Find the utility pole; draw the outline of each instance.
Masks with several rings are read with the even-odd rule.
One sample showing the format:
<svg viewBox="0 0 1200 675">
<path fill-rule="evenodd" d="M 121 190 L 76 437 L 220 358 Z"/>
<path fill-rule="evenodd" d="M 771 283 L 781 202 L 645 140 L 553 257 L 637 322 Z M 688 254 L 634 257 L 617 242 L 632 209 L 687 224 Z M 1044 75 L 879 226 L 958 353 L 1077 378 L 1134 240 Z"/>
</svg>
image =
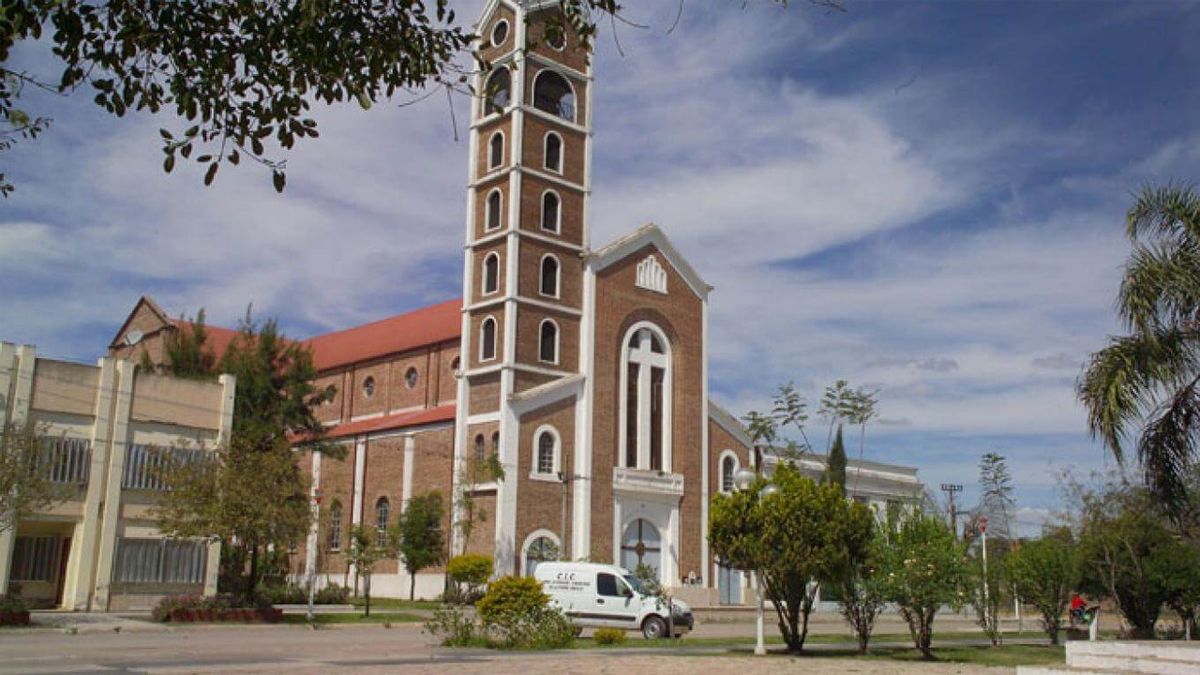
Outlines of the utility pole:
<svg viewBox="0 0 1200 675">
<path fill-rule="evenodd" d="M 941 490 L 947 493 L 952 531 L 956 540 L 958 539 L 957 522 L 957 514 L 955 506 L 954 497 L 955 493 L 963 491 L 963 484 L 956 484 L 942 483 L 940 486 Z"/>
</svg>

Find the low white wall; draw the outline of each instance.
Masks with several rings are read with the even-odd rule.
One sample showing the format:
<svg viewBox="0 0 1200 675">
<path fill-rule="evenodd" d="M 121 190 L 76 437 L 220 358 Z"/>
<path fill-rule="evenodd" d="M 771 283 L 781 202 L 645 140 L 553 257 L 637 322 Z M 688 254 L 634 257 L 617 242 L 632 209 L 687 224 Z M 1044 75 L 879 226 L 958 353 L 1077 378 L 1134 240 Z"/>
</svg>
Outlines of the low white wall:
<svg viewBox="0 0 1200 675">
<path fill-rule="evenodd" d="M 408 599 L 410 588 L 410 575 L 402 571 L 396 574 L 373 574 L 371 578 L 371 593 L 373 598 L 391 598 Z M 436 600 L 444 593 L 445 575 L 440 573 L 418 573 L 416 577 L 415 592 L 415 600 Z M 333 575 L 317 574 L 314 587 L 319 590 L 331 584 L 342 584 L 342 575 Z M 299 585 L 303 585 L 308 581 L 304 575 L 289 575 L 289 582 Z M 360 595 L 366 586 L 360 577 L 358 584 L 358 591 Z M 350 583 L 352 592 L 354 581 L 352 577 Z"/>
</svg>

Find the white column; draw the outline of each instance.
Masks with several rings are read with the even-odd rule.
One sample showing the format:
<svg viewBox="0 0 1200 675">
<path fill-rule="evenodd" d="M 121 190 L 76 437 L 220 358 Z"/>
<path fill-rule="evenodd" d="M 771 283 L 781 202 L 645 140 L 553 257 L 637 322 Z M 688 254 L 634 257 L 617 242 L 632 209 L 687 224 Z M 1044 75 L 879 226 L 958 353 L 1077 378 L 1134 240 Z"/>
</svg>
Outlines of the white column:
<svg viewBox="0 0 1200 675">
<path fill-rule="evenodd" d="M 317 559 L 317 551 L 319 543 L 319 503 L 317 499 L 320 492 L 321 461 L 322 453 L 313 451 L 311 461 L 312 484 L 310 488 L 310 508 L 312 516 L 306 541 L 305 562 L 305 578 L 311 581 L 316 573 Z"/>
<path fill-rule="evenodd" d="M 90 446 L 92 451 L 87 490 L 84 503 L 82 521 L 77 529 L 79 542 L 74 592 L 69 598 L 64 595 L 64 609 L 91 609 L 89 601 L 95 590 L 98 553 L 98 539 L 101 528 L 101 506 L 106 494 L 108 464 L 113 425 L 114 385 L 116 377 L 115 360 L 108 358 L 102 358 L 98 360 L 99 372 Z"/>
<path fill-rule="evenodd" d="M 27 421 L 28 411 L 31 399 L 33 369 L 36 356 L 34 348 L 28 345 L 16 346 L 10 343 L 0 343 L 0 396 L 4 397 L 3 405 L 0 405 L 0 423 L 10 421 L 16 424 L 23 424 Z M 15 544 L 17 522 L 0 532 L 0 593 L 6 593 L 8 585 Z"/>
<path fill-rule="evenodd" d="M 355 464 L 351 511 L 351 527 L 358 526 L 362 524 L 363 495 L 364 491 L 365 466 L 367 445 L 366 437 L 357 437 L 355 445 Z M 350 564 L 347 571 L 348 577 L 354 580 L 355 591 L 357 595 L 358 583 L 356 565 Z M 344 549 L 349 551 L 349 543 Z"/>
<path fill-rule="evenodd" d="M 108 450 L 108 462 L 97 565 L 95 589 L 91 606 L 95 611 L 108 611 L 109 597 L 118 531 L 121 506 L 121 481 L 130 431 L 129 426 L 133 391 L 135 363 L 119 359 L 116 363 L 116 388 L 111 441 Z"/>
<path fill-rule="evenodd" d="M 401 512 L 406 511 L 408 503 L 412 497 L 412 488 L 414 468 L 415 452 L 415 434 L 411 434 L 404 435 L 404 450 L 402 476 Z"/>
</svg>

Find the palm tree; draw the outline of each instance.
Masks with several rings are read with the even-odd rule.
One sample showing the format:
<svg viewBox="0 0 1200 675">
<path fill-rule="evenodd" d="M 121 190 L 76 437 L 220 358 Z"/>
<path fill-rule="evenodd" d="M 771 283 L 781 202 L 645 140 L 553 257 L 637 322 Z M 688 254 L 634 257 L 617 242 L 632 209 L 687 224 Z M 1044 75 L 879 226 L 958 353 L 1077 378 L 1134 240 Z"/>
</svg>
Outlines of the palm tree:
<svg viewBox="0 0 1200 675">
<path fill-rule="evenodd" d="M 1090 361 L 1078 384 L 1078 394 L 1087 409 L 1089 429 L 1123 464 L 1128 442 L 1136 442 L 1136 455 L 1146 482 L 1172 516 L 1181 517 L 1188 499 L 1186 477 L 1196 459 L 1200 428 L 1200 212 L 1200 196 L 1192 186 L 1170 184 L 1164 187 L 1143 187 L 1127 217 L 1127 233 L 1135 247 L 1126 265 L 1116 307 L 1129 335 L 1111 337 L 1108 346 L 1091 355 Z M 1142 425 L 1138 436 L 1132 430 L 1135 425 Z"/>
</svg>

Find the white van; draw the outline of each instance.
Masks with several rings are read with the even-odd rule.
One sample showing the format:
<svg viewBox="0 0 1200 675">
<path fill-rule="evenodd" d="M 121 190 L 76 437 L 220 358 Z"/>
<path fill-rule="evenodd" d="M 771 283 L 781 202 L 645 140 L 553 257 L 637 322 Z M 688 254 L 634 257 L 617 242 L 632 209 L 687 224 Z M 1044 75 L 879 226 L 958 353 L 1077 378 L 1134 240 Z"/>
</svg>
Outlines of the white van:
<svg viewBox="0 0 1200 675">
<path fill-rule="evenodd" d="M 629 630 L 640 630 L 647 639 L 667 637 L 668 632 L 666 604 L 657 597 L 644 593 L 639 582 L 628 570 L 612 565 L 576 562 L 544 562 L 537 565 L 534 575 L 543 585 L 544 590 L 578 628 L 612 627 Z M 672 631 L 676 638 L 693 629 L 694 619 L 691 609 L 682 601 L 672 600 Z"/>
</svg>

